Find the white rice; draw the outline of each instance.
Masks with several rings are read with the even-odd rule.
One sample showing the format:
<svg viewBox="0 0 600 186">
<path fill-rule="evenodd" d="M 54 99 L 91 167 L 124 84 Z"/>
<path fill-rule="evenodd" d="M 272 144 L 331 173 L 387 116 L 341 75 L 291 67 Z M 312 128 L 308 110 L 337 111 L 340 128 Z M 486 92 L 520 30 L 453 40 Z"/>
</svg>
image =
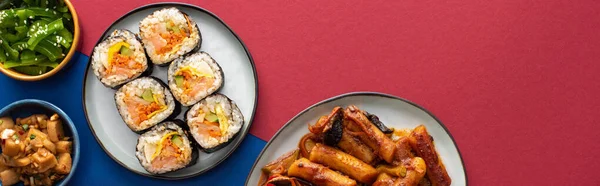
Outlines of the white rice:
<svg viewBox="0 0 600 186">
<path fill-rule="evenodd" d="M 188 126 L 190 126 L 190 130 L 192 135 L 202 148 L 207 149 L 213 148 L 219 145 L 227 142 L 237 134 L 240 130 L 244 124 L 244 120 L 243 116 L 240 111 L 235 102 L 229 99 L 225 96 L 220 94 L 215 94 L 205 98 L 197 104 L 190 108 L 190 109 L 186 116 Z M 198 113 L 199 109 L 203 109 L 205 113 L 211 112 L 215 112 L 215 104 L 220 104 L 225 112 L 226 119 L 228 117 L 229 127 L 225 135 L 216 138 L 211 136 L 206 136 L 202 135 L 197 132 L 199 130 L 203 130 L 195 123 L 203 122 L 204 116 Z"/>
<path fill-rule="evenodd" d="M 140 23 L 140 36 L 148 54 L 152 62 L 156 64 L 165 64 L 191 51 L 199 44 L 201 39 L 200 34 L 195 22 L 188 17 L 175 7 L 167 8 L 156 11 L 152 14 L 143 19 Z M 172 51 L 164 54 L 156 54 L 156 50 L 154 44 L 149 40 L 154 34 L 154 26 L 168 21 L 172 21 L 176 27 L 183 28 L 188 28 L 188 19 L 193 26 L 190 35 L 183 40 L 182 43 L 174 47 Z"/>
<path fill-rule="evenodd" d="M 92 64 L 93 72 L 104 85 L 110 87 L 115 87 L 138 77 L 145 71 L 148 69 L 148 65 L 144 50 L 141 44 L 132 33 L 127 31 L 115 30 L 112 35 L 103 41 L 94 48 L 92 59 Z M 108 52 L 109 48 L 119 42 L 125 42 L 129 44 L 133 48 L 134 56 L 134 60 L 142 65 L 142 69 L 134 70 L 135 74 L 131 79 L 125 75 L 114 75 L 106 76 L 105 71 L 108 66 Z"/>
<path fill-rule="evenodd" d="M 136 156 L 140 162 L 143 167 L 149 172 L 153 174 L 159 174 L 168 172 L 180 169 L 186 167 L 192 160 L 192 148 L 190 140 L 182 129 L 174 123 L 169 121 L 160 124 L 156 126 L 149 131 L 143 134 L 138 138 L 138 142 L 136 148 Z M 185 164 L 178 164 L 173 167 L 164 167 L 154 168 L 151 161 L 146 158 L 146 145 L 158 145 L 163 136 L 169 133 L 174 131 L 178 132 L 178 133 L 182 138 L 183 144 L 185 144 L 185 148 L 181 148 L 183 151 L 184 160 Z M 153 151 L 148 153 L 154 153 Z"/>
<path fill-rule="evenodd" d="M 192 105 L 196 103 L 200 100 L 217 91 L 223 84 L 223 75 L 221 69 L 217 63 L 208 53 L 202 52 L 198 52 L 186 56 L 186 57 L 177 59 L 177 60 L 170 64 L 168 71 L 168 83 L 169 87 L 172 91 L 175 97 L 182 105 L 187 106 Z M 216 78 L 213 84 L 208 86 L 210 88 L 203 90 L 199 91 L 196 95 L 190 96 L 183 94 L 184 90 L 178 87 L 174 79 L 175 73 L 184 67 L 189 67 L 199 71 L 203 73 L 210 74 Z M 210 72 L 201 67 L 207 65 L 210 67 Z"/>
<path fill-rule="evenodd" d="M 132 81 L 126 84 L 118 90 L 115 94 L 115 98 L 117 109 L 128 127 L 135 131 L 141 131 L 151 127 L 164 120 L 168 118 L 172 114 L 175 109 L 175 103 L 171 93 L 156 80 L 152 78 L 148 77 L 143 77 Z M 126 107 L 124 100 L 126 93 L 130 95 L 141 96 L 145 89 L 151 89 L 153 94 L 163 95 L 163 99 L 158 99 L 162 104 L 167 104 L 167 109 L 142 122 L 138 125 L 134 124 L 134 121 L 131 116 Z"/>
</svg>

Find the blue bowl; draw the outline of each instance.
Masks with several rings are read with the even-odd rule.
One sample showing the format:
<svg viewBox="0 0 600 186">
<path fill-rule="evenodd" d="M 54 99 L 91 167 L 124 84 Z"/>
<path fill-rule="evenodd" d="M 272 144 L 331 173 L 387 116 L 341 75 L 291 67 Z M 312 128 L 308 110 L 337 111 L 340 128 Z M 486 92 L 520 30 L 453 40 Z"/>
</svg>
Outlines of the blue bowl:
<svg viewBox="0 0 600 186">
<path fill-rule="evenodd" d="M 10 116 L 14 119 L 21 117 L 25 117 L 29 116 L 33 114 L 45 114 L 49 116 L 55 113 L 58 114 L 63 123 L 65 135 L 71 137 L 73 142 L 72 153 L 72 165 L 71 172 L 63 179 L 55 183 L 55 185 L 66 185 L 76 170 L 79 161 L 80 147 L 79 140 L 79 136 L 76 129 L 74 124 L 70 118 L 61 109 L 50 103 L 45 101 L 33 99 L 27 99 L 14 102 L 5 107 L 0 110 L 0 117 Z"/>
</svg>

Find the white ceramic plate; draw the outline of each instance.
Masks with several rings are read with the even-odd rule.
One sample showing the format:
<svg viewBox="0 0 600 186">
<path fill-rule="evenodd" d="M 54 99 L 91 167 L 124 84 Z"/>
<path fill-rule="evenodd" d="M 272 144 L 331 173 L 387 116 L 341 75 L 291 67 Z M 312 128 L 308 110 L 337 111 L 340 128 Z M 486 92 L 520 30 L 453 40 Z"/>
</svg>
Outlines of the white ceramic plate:
<svg viewBox="0 0 600 186">
<path fill-rule="evenodd" d="M 257 186 L 261 173 L 261 168 L 268 163 L 276 159 L 285 153 L 297 148 L 297 145 L 302 136 L 308 133 L 308 129 L 307 124 L 313 124 L 320 116 L 329 114 L 335 106 L 343 106 L 356 105 L 361 109 L 373 114 L 377 115 L 386 126 L 396 128 L 413 128 L 421 124 L 425 125 L 428 131 L 435 141 L 436 149 L 446 167 L 448 173 L 452 180 L 452 185 L 462 186 L 467 184 L 466 173 L 459 151 L 451 135 L 442 123 L 433 115 L 423 108 L 407 100 L 393 96 L 379 93 L 369 92 L 358 92 L 340 95 L 320 102 L 311 106 L 298 114 L 282 127 L 268 143 L 262 151 L 251 170 L 246 182 L 246 186 Z"/>
<path fill-rule="evenodd" d="M 115 90 L 104 87 L 94 74 L 89 63 L 86 71 L 83 88 L 83 102 L 86 115 L 89 125 L 98 142 L 109 156 L 124 167 L 134 172 L 142 175 L 164 179 L 181 179 L 196 176 L 216 166 L 230 155 L 242 141 L 250 127 L 257 101 L 258 88 L 255 68 L 251 57 L 244 44 L 226 24 L 214 14 L 204 9 L 191 5 L 175 3 L 160 3 L 140 7 L 126 14 L 112 24 L 104 33 L 99 42 L 115 29 L 120 28 L 128 29 L 136 33 L 139 32 L 138 23 L 145 17 L 154 11 L 167 7 L 176 7 L 190 16 L 198 24 L 202 37 L 202 42 L 200 50 L 209 53 L 221 66 L 225 76 L 225 83 L 219 92 L 227 96 L 236 102 L 244 116 L 245 122 L 238 136 L 227 146 L 215 152 L 209 154 L 201 152 L 197 164 L 181 170 L 161 175 L 151 175 L 143 169 L 135 155 L 135 146 L 139 135 L 131 131 L 122 120 L 117 111 L 114 99 Z M 167 67 L 160 67 L 155 65 L 152 76 L 157 77 L 167 82 Z M 183 107 L 178 119 L 183 119 L 183 114 L 189 108 Z"/>
</svg>

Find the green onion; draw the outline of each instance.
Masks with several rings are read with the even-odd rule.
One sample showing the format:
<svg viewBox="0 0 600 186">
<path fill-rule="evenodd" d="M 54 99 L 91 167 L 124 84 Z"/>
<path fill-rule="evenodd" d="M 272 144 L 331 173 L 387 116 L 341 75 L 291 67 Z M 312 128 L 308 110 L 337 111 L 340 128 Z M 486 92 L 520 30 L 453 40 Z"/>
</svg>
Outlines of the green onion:
<svg viewBox="0 0 600 186">
<path fill-rule="evenodd" d="M 30 137 L 31 140 L 35 139 L 37 137 L 33 134 L 31 134 Z"/>
<path fill-rule="evenodd" d="M 64 13 L 63 15 L 63 19 L 64 18 L 68 20 L 71 20 L 72 19 L 72 15 L 69 13 Z"/>
<path fill-rule="evenodd" d="M 49 61 L 55 61 L 60 58 L 62 58 L 64 57 L 60 48 L 56 46 L 59 44 L 56 44 L 49 40 L 45 39 L 44 39 L 35 47 L 34 51 L 38 52 L 46 56 L 51 60 Z"/>
<path fill-rule="evenodd" d="M 52 35 L 54 36 L 50 36 L 49 39 L 55 41 L 61 45 L 66 49 L 69 49 L 71 45 L 71 42 L 59 35 Z"/>
<path fill-rule="evenodd" d="M 33 22 L 33 23 L 30 27 L 27 33 L 27 35 L 31 37 L 35 32 L 49 23 L 54 20 L 50 20 L 43 19 Z"/>
<path fill-rule="evenodd" d="M 24 9 L 20 9 L 22 10 L 17 10 L 16 13 L 20 20 L 24 20 L 29 18 L 35 16 L 34 12 L 32 10 Z"/>
<path fill-rule="evenodd" d="M 44 8 L 48 7 L 48 2 L 49 4 L 48 0 L 40 0 L 40 7 Z"/>
<path fill-rule="evenodd" d="M 34 50 L 38 43 L 40 43 L 43 39 L 52 34 L 64 28 L 63 24 L 62 19 L 58 19 L 54 21 L 37 30 L 29 39 L 27 43 L 28 43 L 28 47 L 30 50 Z M 52 59 L 50 56 L 48 57 Z"/>
<path fill-rule="evenodd" d="M 29 29 L 28 26 L 17 26 L 19 27 L 15 27 L 15 30 L 19 33 L 24 33 L 26 34 Z"/>
<path fill-rule="evenodd" d="M 48 68 L 45 66 L 20 66 L 18 67 L 17 67 L 12 68 L 16 71 L 20 72 L 24 74 L 31 75 L 40 75 L 48 71 Z"/>
<path fill-rule="evenodd" d="M 2 47 L 0 45 L 0 63 L 1 61 L 5 61 L 7 60 L 7 56 Z"/>
<path fill-rule="evenodd" d="M 35 0 L 22 0 L 29 5 L 34 5 L 35 4 Z"/>
<path fill-rule="evenodd" d="M 35 52 L 34 52 L 30 50 L 23 50 L 21 54 L 21 58 L 19 59 L 23 60 L 27 60 L 34 59 L 36 58 Z M 14 49 L 14 46 L 13 47 Z"/>
<path fill-rule="evenodd" d="M 59 6 L 58 8 L 57 6 L 57 11 L 64 13 L 66 13 L 68 11 L 68 7 L 64 6 Z"/>
<path fill-rule="evenodd" d="M 1 35 L 0 36 L 0 44 L 2 44 L 2 46 L 10 59 L 14 59 L 14 60 L 18 59 L 19 53 L 18 51 L 14 49 L 9 45 L 9 41 L 6 39 Z"/>
<path fill-rule="evenodd" d="M 70 43 L 73 41 L 73 34 L 66 29 L 63 29 L 58 31 L 58 35 L 62 37 Z"/>
<path fill-rule="evenodd" d="M 22 126 L 22 127 L 24 130 L 28 130 L 29 126 L 30 125 L 25 124 L 23 125 Z"/>
</svg>

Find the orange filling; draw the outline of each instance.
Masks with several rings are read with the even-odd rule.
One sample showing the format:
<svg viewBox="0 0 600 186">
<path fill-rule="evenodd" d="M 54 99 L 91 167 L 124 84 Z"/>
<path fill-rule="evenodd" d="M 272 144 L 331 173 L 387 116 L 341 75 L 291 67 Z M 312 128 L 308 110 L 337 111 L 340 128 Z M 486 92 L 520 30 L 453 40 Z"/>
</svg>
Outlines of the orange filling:
<svg viewBox="0 0 600 186">
<path fill-rule="evenodd" d="M 167 157 L 172 156 L 179 157 L 179 154 L 182 154 L 181 149 L 174 144 L 172 143 L 171 138 L 174 136 L 169 136 L 165 141 L 164 139 L 163 146 L 164 147 L 162 150 L 160 154 L 160 156 Z"/>
<path fill-rule="evenodd" d="M 219 137 L 221 136 L 221 132 L 219 127 L 219 123 L 217 122 L 211 122 L 206 120 L 202 122 L 204 123 L 202 124 L 209 126 L 205 128 L 205 129 L 209 136 L 214 137 Z"/>
<path fill-rule="evenodd" d="M 109 67 L 105 69 L 105 74 L 110 75 L 124 74 L 128 76 L 128 78 L 131 78 L 134 74 L 132 70 L 139 69 L 143 68 L 141 64 L 136 62 L 131 64 L 130 66 L 130 61 L 132 61 L 135 59 L 131 56 L 127 56 L 116 53 L 111 60 L 111 65 L 107 66 Z"/>
<path fill-rule="evenodd" d="M 181 74 L 184 78 L 183 85 L 184 94 L 188 95 L 193 89 L 194 82 L 193 84 L 192 80 L 199 78 L 197 76 L 193 74 L 189 71 L 182 71 Z M 201 76 L 200 78 L 202 78 Z"/>
<path fill-rule="evenodd" d="M 215 79 L 214 77 L 198 76 L 187 70 L 184 70 L 177 74 L 184 77 L 184 80 L 182 84 L 183 94 L 187 95 L 192 96 L 196 95 L 198 92 L 206 88 L 207 85 L 211 85 L 214 83 Z"/>
<path fill-rule="evenodd" d="M 160 110 L 161 108 L 157 103 L 153 102 L 152 103 L 145 107 L 138 107 L 137 112 L 139 115 L 139 119 L 138 124 L 148 119 L 148 115 L 149 115 L 154 112 Z"/>
<path fill-rule="evenodd" d="M 128 109 L 129 113 L 133 115 L 132 118 L 133 119 L 135 124 L 138 125 L 142 123 L 144 121 L 149 119 L 148 115 L 149 116 L 152 113 L 161 109 L 161 106 L 155 102 L 153 102 L 149 104 L 145 104 L 134 101 L 133 99 L 128 96 L 124 100 L 127 105 L 128 105 Z"/>
<path fill-rule="evenodd" d="M 165 33 L 159 33 L 160 37 L 166 40 L 166 45 L 162 47 L 155 52 L 158 54 L 163 54 L 172 51 L 174 47 L 182 43 L 184 39 L 188 36 L 188 33 L 184 30 L 179 31 L 181 32 L 168 31 Z M 171 22 L 172 23 L 167 23 L 172 27 L 176 26 L 175 25 L 175 24 Z M 188 28 L 189 26 L 189 20 L 188 22 Z"/>
<path fill-rule="evenodd" d="M 165 140 L 163 142 L 163 147 L 161 151 L 159 156 L 154 160 L 152 162 L 152 166 L 155 168 L 166 167 L 170 167 L 175 166 L 174 164 L 176 163 L 179 158 L 177 157 L 181 157 L 181 154 L 183 154 L 182 150 L 179 148 L 174 144 L 171 142 L 172 135 Z"/>
</svg>

